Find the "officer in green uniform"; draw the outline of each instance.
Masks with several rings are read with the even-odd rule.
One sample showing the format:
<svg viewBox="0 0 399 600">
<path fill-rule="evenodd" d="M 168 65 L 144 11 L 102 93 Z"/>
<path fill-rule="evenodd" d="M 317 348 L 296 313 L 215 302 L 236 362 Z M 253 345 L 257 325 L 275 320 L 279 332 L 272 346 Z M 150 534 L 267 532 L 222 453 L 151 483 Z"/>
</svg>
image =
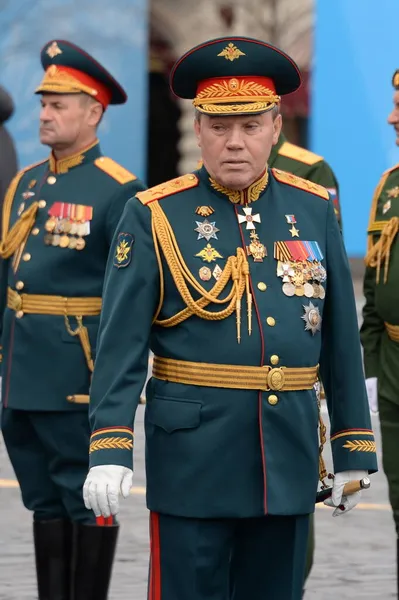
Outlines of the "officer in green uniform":
<svg viewBox="0 0 399 600">
<path fill-rule="evenodd" d="M 388 481 L 390 498 L 397 535 L 398 583 L 399 581 L 399 388 L 398 374 L 399 356 L 399 163 L 384 173 L 375 191 L 372 203 L 368 229 L 368 246 L 364 284 L 364 293 L 366 301 L 363 311 L 363 323 L 361 329 L 361 339 L 364 351 L 364 361 L 367 389 L 370 408 L 373 412 L 379 411 L 382 439 L 383 465 Z M 394 74 L 392 81 L 394 89 L 394 107 L 387 121 L 395 128 L 397 146 L 399 143 L 399 69 Z"/>
<path fill-rule="evenodd" d="M 273 118 L 272 110 L 281 97 L 300 86 L 300 71 L 289 56 L 262 41 L 239 37 L 210 40 L 188 51 L 171 70 L 171 88 L 179 98 L 193 98 L 196 111 L 195 128 L 203 159 L 203 168 L 138 194 L 126 204 L 113 244 L 106 273 L 98 352 L 91 390 L 90 416 L 93 430 L 90 446 L 91 467 L 83 489 L 86 506 L 104 517 L 118 512 L 120 493 L 127 497 L 132 481 L 133 422 L 147 368 L 148 347 L 154 352 L 153 376 L 147 386 L 146 443 L 147 502 L 150 511 L 151 557 L 148 597 L 152 600 L 227 600 L 297 600 L 301 598 L 305 567 L 309 514 L 313 512 L 319 475 L 318 405 L 314 388 L 319 366 L 328 395 L 335 474 L 332 497 L 327 501 L 339 516 L 357 504 L 360 492 L 352 496 L 343 493 L 345 484 L 376 470 L 375 446 L 364 382 L 352 280 L 332 202 L 325 188 L 282 171 L 266 167 L 272 144 L 277 143 L 282 118 Z"/>
<path fill-rule="evenodd" d="M 11 183 L 4 203 L 2 239 L 0 249 L 4 267 L 1 282 L 1 339 L 3 348 L 2 383 L 2 430 L 7 450 L 20 485 L 24 504 L 32 512 L 39 596 L 41 600 L 106 599 L 119 526 L 108 521 L 106 527 L 96 527 L 92 512 L 84 507 L 81 490 L 87 472 L 89 439 L 88 399 L 102 301 L 101 296 L 107 257 L 114 232 L 127 200 L 144 187 L 133 174 L 102 154 L 96 134 L 97 127 L 108 104 L 123 104 L 127 100 L 124 90 L 104 68 L 83 50 L 66 41 L 53 40 L 42 49 L 41 60 L 46 74 L 36 92 L 41 95 L 40 140 L 52 149 L 49 158 L 20 172 Z"/>
<path fill-rule="evenodd" d="M 284 134 L 281 132 L 278 142 L 272 149 L 268 162 L 269 166 L 293 173 L 293 174 L 321 185 L 327 188 L 333 201 L 335 213 L 336 213 L 341 230 L 342 228 L 342 219 L 339 201 L 339 191 L 338 182 L 332 169 L 323 157 L 297 145 L 288 142 Z"/>
</svg>

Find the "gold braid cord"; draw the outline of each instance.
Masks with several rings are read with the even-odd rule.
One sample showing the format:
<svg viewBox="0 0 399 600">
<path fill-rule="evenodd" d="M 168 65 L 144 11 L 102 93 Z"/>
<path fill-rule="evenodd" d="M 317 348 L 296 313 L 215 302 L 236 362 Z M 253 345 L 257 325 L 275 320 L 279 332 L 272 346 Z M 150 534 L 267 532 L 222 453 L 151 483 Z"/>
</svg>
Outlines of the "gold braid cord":
<svg viewBox="0 0 399 600">
<path fill-rule="evenodd" d="M 179 248 L 171 226 L 167 218 L 158 202 L 154 202 L 148 205 L 152 212 L 153 224 L 153 230 L 168 265 L 177 288 L 186 308 L 168 319 L 154 321 L 155 324 L 165 327 L 172 327 L 177 325 L 194 315 L 202 319 L 218 321 L 227 318 L 236 310 L 237 334 L 237 341 L 240 342 L 241 336 L 241 299 L 246 290 L 247 304 L 248 334 L 251 334 L 252 310 L 252 299 L 249 283 L 249 264 L 243 248 L 237 248 L 237 254 L 228 258 L 224 269 L 217 283 L 209 292 L 200 285 L 186 265 Z M 205 309 L 210 303 L 227 306 L 220 311 L 212 312 Z M 223 299 L 220 295 L 231 280 L 233 284 L 232 289 Z M 188 284 L 201 296 L 197 301 L 192 297 Z"/>
<path fill-rule="evenodd" d="M 323 420 L 321 412 L 321 404 L 320 391 L 317 395 L 317 399 L 319 420 L 319 435 L 320 439 L 319 448 L 319 479 L 323 486 L 325 486 L 324 480 L 327 476 L 327 472 L 325 464 L 323 457 L 323 452 L 324 446 L 327 440 L 326 433 L 326 427 Z M 319 379 L 320 383 L 321 385 L 321 381 Z"/>
<path fill-rule="evenodd" d="M 390 256 L 392 244 L 399 231 L 399 217 L 392 217 L 384 226 L 381 232 L 380 238 L 378 240 L 368 251 L 366 257 L 366 265 L 370 267 L 376 267 L 376 280 L 379 284 L 381 267 L 381 266 L 384 261 L 384 283 L 388 282 L 387 281 Z"/>
<path fill-rule="evenodd" d="M 0 256 L 4 259 L 6 259 L 13 255 L 20 245 L 24 243 L 30 232 L 35 222 L 37 212 L 39 204 L 36 200 L 22 215 L 14 224 L 9 232 L 3 238 L 0 244 Z"/>
</svg>

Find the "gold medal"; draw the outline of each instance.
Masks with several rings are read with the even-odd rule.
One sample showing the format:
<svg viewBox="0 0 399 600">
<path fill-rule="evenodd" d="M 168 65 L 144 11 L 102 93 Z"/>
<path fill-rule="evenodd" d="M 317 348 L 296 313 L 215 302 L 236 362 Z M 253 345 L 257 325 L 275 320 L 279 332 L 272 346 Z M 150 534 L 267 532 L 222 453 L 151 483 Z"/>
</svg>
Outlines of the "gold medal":
<svg viewBox="0 0 399 600">
<path fill-rule="evenodd" d="M 313 292 L 314 290 L 313 297 L 315 298 L 319 298 L 320 296 L 320 288 L 319 284 L 315 283 L 313 283 Z"/>
<path fill-rule="evenodd" d="M 76 249 L 78 250 L 83 250 L 86 244 L 85 240 L 83 238 L 79 237 L 76 241 Z"/>
<path fill-rule="evenodd" d="M 44 241 L 45 245 L 52 245 L 53 236 L 49 233 L 44 236 Z"/>
<path fill-rule="evenodd" d="M 312 285 L 309 283 L 305 283 L 304 286 L 304 293 L 306 297 L 311 298 L 312 298 L 314 294 L 314 290 Z"/>
<path fill-rule="evenodd" d="M 64 232 L 66 233 L 70 233 L 72 225 L 72 223 L 67 219 L 65 219 L 64 224 Z"/>
<path fill-rule="evenodd" d="M 249 246 L 247 246 L 247 255 L 253 256 L 254 262 L 263 262 L 263 260 L 267 255 L 267 251 L 265 246 L 260 242 L 257 234 L 253 230 L 250 235 L 251 240 L 252 240 Z"/>
<path fill-rule="evenodd" d="M 79 223 L 77 226 L 77 234 L 80 237 L 84 236 L 86 233 L 86 223 Z"/>
<path fill-rule="evenodd" d="M 325 290 L 324 288 L 320 283 L 319 288 L 319 298 L 323 300 L 325 297 Z"/>
<path fill-rule="evenodd" d="M 75 249 L 77 244 L 77 238 L 75 237 L 70 237 L 68 247 L 71 249 Z"/>
<path fill-rule="evenodd" d="M 291 283 L 287 282 L 283 284 L 282 289 L 283 292 L 286 296 L 291 297 L 295 295 L 295 286 Z"/>
<path fill-rule="evenodd" d="M 71 225 L 70 232 L 68 232 L 72 235 L 73 235 L 77 234 L 78 226 L 79 225 L 75 222 L 72 222 Z"/>
<path fill-rule="evenodd" d="M 210 267 L 201 267 L 199 271 L 199 275 L 200 279 L 204 281 L 208 281 L 211 279 L 212 275 L 211 270 L 208 268 Z"/>
<path fill-rule="evenodd" d="M 54 246 L 59 246 L 60 242 L 60 236 L 59 234 L 55 234 L 53 235 L 52 244 Z"/>
<path fill-rule="evenodd" d="M 69 245 L 69 239 L 68 235 L 62 235 L 60 239 L 59 245 L 63 248 L 67 248 Z"/>
<path fill-rule="evenodd" d="M 55 217 L 52 217 L 46 221 L 45 226 L 44 226 L 46 231 L 50 233 L 54 231 L 55 227 L 56 227 L 57 221 Z"/>
<path fill-rule="evenodd" d="M 299 297 L 305 296 L 304 295 L 304 286 L 302 285 L 295 287 L 295 295 Z"/>
</svg>

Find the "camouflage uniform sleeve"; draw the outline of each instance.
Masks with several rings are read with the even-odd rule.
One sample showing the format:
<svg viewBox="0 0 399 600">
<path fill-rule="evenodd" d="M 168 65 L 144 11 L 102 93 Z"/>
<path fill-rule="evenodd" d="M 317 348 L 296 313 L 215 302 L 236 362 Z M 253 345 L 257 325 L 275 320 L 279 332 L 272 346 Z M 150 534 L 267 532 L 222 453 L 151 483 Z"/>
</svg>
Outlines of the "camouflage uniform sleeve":
<svg viewBox="0 0 399 600">
<path fill-rule="evenodd" d="M 160 300 L 160 273 L 151 229 L 151 211 L 135 198 L 131 198 L 127 203 L 112 242 L 105 278 L 102 309 L 95 366 L 90 393 L 89 415 L 92 432 L 90 447 L 90 465 L 115 464 L 132 468 L 133 426 L 136 410 L 147 374 L 149 351 L 149 340 L 152 322 Z"/>
<path fill-rule="evenodd" d="M 336 177 L 332 169 L 326 161 L 322 160 L 314 165 L 314 167 L 311 173 L 308 177 L 310 180 L 323 186 L 328 189 L 333 200 L 334 207 L 334 211 L 338 220 L 341 233 L 343 228 L 342 220 L 342 216 L 339 198 L 339 185 Z"/>
<path fill-rule="evenodd" d="M 112 199 L 107 214 L 107 221 L 106 226 L 108 243 L 111 244 L 114 234 L 126 204 L 129 199 L 135 196 L 135 194 L 146 189 L 146 186 L 138 179 L 134 180 L 120 187 Z"/>
<path fill-rule="evenodd" d="M 320 361 L 320 372 L 325 389 L 331 425 L 331 445 L 335 472 L 357 469 L 364 469 L 373 472 L 377 469 L 374 435 L 371 429 L 370 415 L 365 387 L 355 301 L 350 269 L 337 221 L 334 215 L 332 202 L 329 201 L 326 238 L 327 291 L 323 313 L 322 346 Z"/>
<path fill-rule="evenodd" d="M 376 285 L 376 269 L 367 267 L 365 272 L 363 286 L 363 291 L 366 301 L 363 310 L 363 322 L 360 331 L 360 335 L 363 348 L 363 356 L 366 378 L 374 377 L 378 377 L 379 365 L 379 353 L 382 335 L 385 329 L 384 322 L 379 316 L 376 310 L 374 301 Z"/>
</svg>

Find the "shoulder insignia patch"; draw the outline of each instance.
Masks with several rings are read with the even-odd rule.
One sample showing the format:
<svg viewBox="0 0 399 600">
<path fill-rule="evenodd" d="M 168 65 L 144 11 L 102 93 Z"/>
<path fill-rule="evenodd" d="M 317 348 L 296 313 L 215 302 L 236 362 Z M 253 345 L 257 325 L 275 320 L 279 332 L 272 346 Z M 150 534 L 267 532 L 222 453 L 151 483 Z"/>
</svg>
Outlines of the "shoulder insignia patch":
<svg viewBox="0 0 399 600">
<path fill-rule="evenodd" d="M 103 171 L 122 185 L 137 179 L 135 175 L 120 165 L 112 159 L 108 157 L 102 156 L 93 161 L 97 167 Z"/>
<path fill-rule="evenodd" d="M 195 187 L 199 184 L 199 180 L 197 176 L 191 173 L 190 173 L 163 183 L 141 192 L 137 193 L 136 196 L 144 206 L 152 202 L 185 190 Z"/>
<path fill-rule="evenodd" d="M 134 241 L 133 236 L 129 233 L 122 232 L 118 234 L 116 249 L 113 261 L 113 265 L 118 268 L 127 267 L 131 261 L 131 252 Z"/>
<path fill-rule="evenodd" d="M 326 188 L 320 185 L 299 177 L 290 173 L 283 171 L 279 169 L 273 168 L 272 172 L 274 176 L 278 181 L 317 195 L 327 200 L 329 199 L 329 194 Z"/>
<path fill-rule="evenodd" d="M 285 157 L 293 159 L 308 165 L 312 165 L 323 160 L 323 157 L 312 152 L 299 146 L 292 144 L 288 142 L 284 142 L 278 151 L 278 154 Z"/>
</svg>

